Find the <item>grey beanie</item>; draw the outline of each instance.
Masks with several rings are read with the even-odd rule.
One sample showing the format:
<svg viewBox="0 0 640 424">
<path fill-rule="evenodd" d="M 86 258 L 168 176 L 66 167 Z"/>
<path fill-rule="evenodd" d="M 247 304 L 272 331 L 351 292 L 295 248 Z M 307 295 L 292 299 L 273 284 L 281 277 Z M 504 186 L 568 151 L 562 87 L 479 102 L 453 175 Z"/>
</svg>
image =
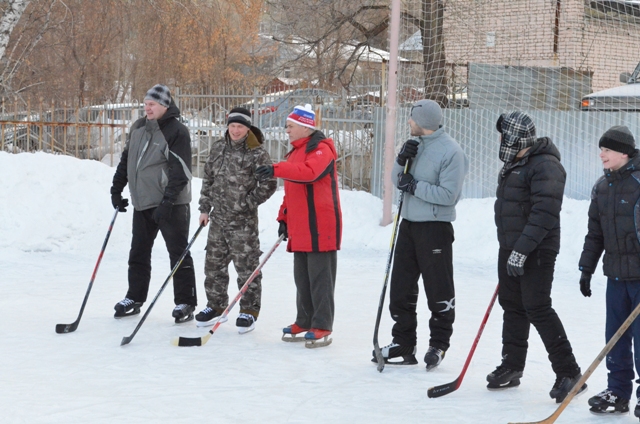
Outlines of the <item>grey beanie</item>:
<svg viewBox="0 0 640 424">
<path fill-rule="evenodd" d="M 154 101 L 163 106 L 167 108 L 171 105 L 171 97 L 169 88 L 166 86 L 161 84 L 157 84 L 150 89 L 149 89 L 144 98 L 145 101 L 148 100 Z"/>
<path fill-rule="evenodd" d="M 438 103 L 432 100 L 425 99 L 414 103 L 411 110 L 411 119 L 419 126 L 424 129 L 429 130 L 436 131 L 442 126 L 443 118 L 442 110 Z"/>
<path fill-rule="evenodd" d="M 635 156 L 636 151 L 634 138 L 628 127 L 624 126 L 613 126 L 603 134 L 599 141 L 599 147 L 603 147 L 621 153 L 626 154 L 631 157 Z"/>
</svg>

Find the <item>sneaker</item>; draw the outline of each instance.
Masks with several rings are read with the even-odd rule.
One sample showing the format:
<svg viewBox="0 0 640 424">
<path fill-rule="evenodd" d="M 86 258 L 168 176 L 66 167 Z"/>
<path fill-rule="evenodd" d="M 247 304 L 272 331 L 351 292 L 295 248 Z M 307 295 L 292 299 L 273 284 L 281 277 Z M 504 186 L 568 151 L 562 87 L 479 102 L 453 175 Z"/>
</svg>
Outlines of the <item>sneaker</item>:
<svg viewBox="0 0 640 424">
<path fill-rule="evenodd" d="M 590 411 L 595 414 L 621 414 L 629 412 L 629 400 L 618 397 L 610 389 L 605 389 L 605 390 L 590 398 L 588 401 L 589 406 L 591 406 Z M 640 409 L 637 405 L 634 414 L 638 416 L 637 412 Z"/>
<path fill-rule="evenodd" d="M 222 324 L 228 320 L 227 316 L 222 317 L 222 313 L 218 310 L 209 307 L 205 307 L 204 309 L 195 316 L 196 324 L 199 327 L 203 327 L 207 326 L 212 325 L 219 321 L 219 319 Z"/>
<path fill-rule="evenodd" d="M 193 312 L 195 311 L 195 307 L 191 305 L 187 304 L 179 304 L 175 306 L 172 312 L 172 316 L 175 318 L 175 323 L 182 323 L 190 321 L 194 318 Z"/>
<path fill-rule="evenodd" d="M 253 315 L 245 313 L 240 313 L 236 321 L 236 325 L 238 328 L 238 333 L 243 334 L 255 330 L 255 318 Z"/>
<path fill-rule="evenodd" d="M 402 346 L 396 343 L 392 343 L 380 349 L 386 364 L 397 365 L 414 365 L 418 363 L 415 354 L 417 350 L 415 346 Z M 374 350 L 372 353 L 372 362 L 376 363 L 378 362 Z M 396 361 L 389 361 L 394 358 L 402 358 L 402 360 Z"/>
<path fill-rule="evenodd" d="M 499 365 L 494 371 L 487 375 L 486 379 L 488 383 L 487 388 L 490 390 L 503 389 L 520 385 L 520 379 L 523 375 L 523 371 L 514 370 L 509 368 L 502 365 Z"/>
<path fill-rule="evenodd" d="M 295 323 L 287 327 L 283 328 L 282 340 L 286 342 L 292 342 L 305 341 L 303 337 L 296 337 L 302 333 L 306 333 L 310 329 L 302 328 Z"/>
<path fill-rule="evenodd" d="M 554 385 L 549 393 L 550 397 L 556 400 L 556 403 L 560 403 L 564 400 L 567 395 L 573 388 L 576 383 L 583 377 L 580 373 L 573 377 L 561 376 L 557 376 L 556 381 Z M 587 386 L 588 385 L 584 384 L 576 394 L 580 394 L 586 390 Z"/>
<path fill-rule="evenodd" d="M 117 303 L 114 307 L 115 312 L 113 317 L 118 318 L 133 315 L 140 314 L 140 308 L 143 303 L 141 302 L 136 302 L 133 300 L 125 297 L 125 298 Z"/>
<path fill-rule="evenodd" d="M 442 361 L 445 355 L 445 351 L 431 346 L 430 345 L 424 358 L 424 362 L 426 363 L 426 370 L 429 371 L 437 367 Z"/>
</svg>

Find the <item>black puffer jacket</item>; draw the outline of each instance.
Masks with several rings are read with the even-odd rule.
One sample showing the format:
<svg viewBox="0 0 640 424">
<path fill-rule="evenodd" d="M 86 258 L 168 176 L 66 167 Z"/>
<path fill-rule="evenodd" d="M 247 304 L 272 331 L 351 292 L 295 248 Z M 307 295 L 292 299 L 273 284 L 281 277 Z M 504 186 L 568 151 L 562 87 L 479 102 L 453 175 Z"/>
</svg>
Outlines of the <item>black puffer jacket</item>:
<svg viewBox="0 0 640 424">
<path fill-rule="evenodd" d="M 594 186 L 589 210 L 588 233 L 585 239 L 583 250 L 579 263 L 580 269 L 591 273 L 595 271 L 599 259 L 604 249 L 603 270 L 605 275 L 610 278 L 621 280 L 640 280 L 640 236 L 638 232 L 640 228 L 640 157 L 636 156 L 620 169 L 616 171 L 605 170 L 605 175 L 598 180 Z"/>
<path fill-rule="evenodd" d="M 534 249 L 550 249 L 559 253 L 560 243 L 560 214 L 566 177 L 566 173 L 560 162 L 560 153 L 550 139 L 545 137 L 538 139 L 532 147 L 499 178 L 494 208 L 498 239 L 500 248 L 514 250 L 528 256 Z"/>
</svg>

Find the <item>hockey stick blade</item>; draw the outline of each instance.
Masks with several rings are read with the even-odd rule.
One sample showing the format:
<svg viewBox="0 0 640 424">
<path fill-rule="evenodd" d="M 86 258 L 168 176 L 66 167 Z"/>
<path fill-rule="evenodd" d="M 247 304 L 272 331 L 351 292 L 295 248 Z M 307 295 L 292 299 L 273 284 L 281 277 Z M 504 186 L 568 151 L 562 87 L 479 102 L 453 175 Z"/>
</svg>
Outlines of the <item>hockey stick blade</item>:
<svg viewBox="0 0 640 424">
<path fill-rule="evenodd" d="M 183 347 L 202 346 L 208 342 L 208 341 L 222 323 L 227 321 L 226 318 L 228 313 L 240 299 L 248 289 L 249 286 L 259 273 L 264 265 L 283 240 L 285 235 L 281 235 L 256 268 L 241 288 L 235 297 L 223 312 L 220 319 L 215 324 L 211 330 L 205 335 L 201 337 L 192 338 L 184 337 L 180 337 L 172 339 L 171 344 L 175 346 Z"/>
<path fill-rule="evenodd" d="M 447 395 L 455 391 L 459 388 L 461 382 L 459 377 L 452 382 L 445 384 L 429 388 L 427 394 L 429 398 L 435 398 Z"/>
<path fill-rule="evenodd" d="M 77 319 L 72 324 L 57 324 L 55 328 L 56 333 L 61 334 L 74 332 L 78 327 L 90 294 L 103 256 L 112 231 L 114 226 L 115 221 L 119 211 L 116 207 L 110 224 L 97 261 L 95 265 L 94 270 L 83 300 Z"/>
<path fill-rule="evenodd" d="M 520 422 L 508 423 L 511 424 L 553 424 L 575 396 L 577 395 L 580 389 L 617 342 L 640 314 L 640 304 L 638 304 L 612 337 L 581 377 L 554 412 L 550 416 L 543 420 L 530 422 Z"/>
</svg>

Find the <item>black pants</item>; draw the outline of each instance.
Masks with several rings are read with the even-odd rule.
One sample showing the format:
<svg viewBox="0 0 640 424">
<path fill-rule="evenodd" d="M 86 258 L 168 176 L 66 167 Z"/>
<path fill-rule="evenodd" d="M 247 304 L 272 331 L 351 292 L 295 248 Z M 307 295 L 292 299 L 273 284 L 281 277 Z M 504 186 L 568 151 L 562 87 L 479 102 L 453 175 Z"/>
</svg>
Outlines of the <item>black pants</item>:
<svg viewBox="0 0 640 424">
<path fill-rule="evenodd" d="M 503 365 L 514 370 L 523 370 L 525 366 L 530 328 L 530 324 L 534 325 L 540 336 L 546 349 L 555 375 L 572 377 L 580 372 L 563 326 L 556 312 L 552 307 L 551 292 L 556 256 L 556 252 L 546 249 L 533 251 L 527 258 L 524 264 L 524 275 L 520 277 L 507 276 L 506 263 L 512 251 L 500 248 L 498 262 L 499 292 L 498 300 L 504 311 L 502 336 L 503 342 Z"/>
<path fill-rule="evenodd" d="M 390 312 L 395 323 L 392 330 L 393 342 L 405 346 L 417 346 L 417 319 L 416 308 L 419 293 L 418 282 L 421 274 L 431 316 L 429 321 L 430 335 L 429 345 L 446 351 L 449 347 L 455 316 L 455 294 L 453 277 L 452 248 L 454 233 L 452 224 L 448 222 L 413 222 L 402 219 L 396 243 L 390 289 Z"/>
<path fill-rule="evenodd" d="M 162 234 L 170 257 L 171 269 L 173 268 L 188 245 L 190 210 L 189 204 L 183 205 L 174 205 L 170 219 L 162 222 L 159 227 L 152 218 L 155 208 L 142 211 L 134 210 L 131 247 L 128 265 L 129 265 L 128 273 L 129 287 L 126 297 L 138 302 L 145 302 L 148 294 L 151 272 L 151 251 L 159 230 Z M 180 267 L 173 276 L 174 296 L 175 304 L 188 304 L 196 306 L 197 302 L 193 261 L 191 256 L 188 252 Z"/>
<path fill-rule="evenodd" d="M 297 308 L 296 324 L 303 328 L 314 328 L 332 331 L 334 316 L 334 297 L 337 263 L 337 251 L 328 252 L 294 252 L 294 278 L 297 290 L 296 302 Z"/>
</svg>

